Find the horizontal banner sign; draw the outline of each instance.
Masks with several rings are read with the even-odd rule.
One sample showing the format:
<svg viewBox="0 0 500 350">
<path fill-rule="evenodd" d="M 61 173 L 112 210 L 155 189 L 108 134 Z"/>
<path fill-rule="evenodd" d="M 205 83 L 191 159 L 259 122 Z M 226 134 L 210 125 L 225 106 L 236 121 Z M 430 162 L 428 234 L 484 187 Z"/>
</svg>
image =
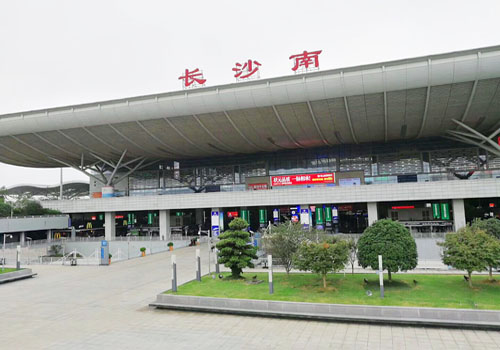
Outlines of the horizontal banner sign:
<svg viewBox="0 0 500 350">
<path fill-rule="evenodd" d="M 300 174 L 294 175 L 272 176 L 271 179 L 271 183 L 273 187 L 279 186 L 298 185 L 324 184 L 335 183 L 335 177 L 334 173 L 317 173 L 315 174 Z"/>
</svg>

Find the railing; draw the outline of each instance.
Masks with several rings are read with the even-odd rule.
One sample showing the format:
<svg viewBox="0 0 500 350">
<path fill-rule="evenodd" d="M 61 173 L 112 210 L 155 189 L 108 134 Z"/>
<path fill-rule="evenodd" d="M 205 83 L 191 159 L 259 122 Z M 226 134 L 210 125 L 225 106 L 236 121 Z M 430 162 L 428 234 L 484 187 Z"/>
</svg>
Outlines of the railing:
<svg viewBox="0 0 500 350">
<path fill-rule="evenodd" d="M 0 220 L 15 219 L 26 219 L 41 218 L 45 218 L 64 217 L 68 217 L 68 215 L 66 214 L 57 214 L 55 215 L 39 215 L 21 216 L 14 216 L 4 217 L 0 217 Z"/>
</svg>

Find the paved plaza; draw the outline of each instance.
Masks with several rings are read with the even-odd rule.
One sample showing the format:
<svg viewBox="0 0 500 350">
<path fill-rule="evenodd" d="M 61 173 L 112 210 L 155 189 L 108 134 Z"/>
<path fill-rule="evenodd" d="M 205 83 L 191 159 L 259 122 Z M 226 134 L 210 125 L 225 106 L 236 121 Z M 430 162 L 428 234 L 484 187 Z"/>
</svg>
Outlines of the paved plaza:
<svg viewBox="0 0 500 350">
<path fill-rule="evenodd" d="M 9 349 L 217 349 L 420 349 L 500 349 L 500 332 L 411 327 L 386 326 L 293 320 L 156 310 L 147 306 L 158 293 L 170 287 L 170 272 L 169 265 L 171 252 L 112 264 L 108 267 L 84 266 L 31 266 L 38 276 L 34 278 L 0 286 L 0 349 Z M 181 283 L 194 278 L 194 248 L 184 248 L 175 251 L 179 268 L 178 275 Z M 207 254 L 206 247 L 202 247 L 202 258 L 206 269 Z"/>
</svg>

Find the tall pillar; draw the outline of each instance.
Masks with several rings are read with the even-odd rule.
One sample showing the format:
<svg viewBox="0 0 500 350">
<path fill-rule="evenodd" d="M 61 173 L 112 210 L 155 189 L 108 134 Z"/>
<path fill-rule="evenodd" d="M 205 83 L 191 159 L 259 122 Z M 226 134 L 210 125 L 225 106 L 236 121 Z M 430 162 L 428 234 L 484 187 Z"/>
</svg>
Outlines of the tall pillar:
<svg viewBox="0 0 500 350">
<path fill-rule="evenodd" d="M 371 226 L 374 222 L 378 220 L 378 213 L 377 202 L 369 202 L 367 203 L 368 221 L 368 225 Z"/>
<path fill-rule="evenodd" d="M 105 239 L 109 241 L 115 239 L 116 235 L 116 227 L 115 212 L 105 212 Z"/>
<path fill-rule="evenodd" d="M 466 226 L 465 209 L 464 204 L 464 200 L 462 199 L 453 199 L 452 201 L 453 213 L 454 227 L 455 231 Z"/>
<path fill-rule="evenodd" d="M 160 238 L 160 240 L 170 240 L 171 238 L 171 229 L 170 214 L 170 210 L 160 210 L 159 213 Z"/>
<path fill-rule="evenodd" d="M 196 224 L 198 225 L 203 224 L 203 209 L 201 208 L 196 208 L 195 211 L 195 216 Z"/>
<path fill-rule="evenodd" d="M 49 228 L 49 231 L 48 229 L 46 233 L 47 237 L 46 235 L 47 238 L 47 240 L 46 238 L 47 242 L 51 242 L 52 240 L 52 232 Z"/>
<path fill-rule="evenodd" d="M 25 232 L 21 232 L 20 235 L 20 245 L 23 246 L 25 245 Z"/>
</svg>

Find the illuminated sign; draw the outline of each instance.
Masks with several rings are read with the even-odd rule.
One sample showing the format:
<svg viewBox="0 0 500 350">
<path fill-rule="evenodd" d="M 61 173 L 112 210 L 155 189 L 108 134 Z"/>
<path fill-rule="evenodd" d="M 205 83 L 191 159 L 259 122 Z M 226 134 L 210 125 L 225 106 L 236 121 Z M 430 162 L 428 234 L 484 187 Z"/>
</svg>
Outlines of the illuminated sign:
<svg viewBox="0 0 500 350">
<path fill-rule="evenodd" d="M 335 177 L 334 173 L 317 173 L 315 174 L 301 174 L 295 175 L 273 176 L 271 178 L 271 183 L 272 187 L 284 186 L 295 185 L 305 185 L 322 184 L 335 183 Z"/>
<path fill-rule="evenodd" d="M 92 216 L 91 219 L 93 221 L 97 220 L 97 216 Z"/>
<path fill-rule="evenodd" d="M 239 215 L 237 211 L 233 211 L 231 212 L 227 212 L 227 214 L 228 218 L 232 218 L 240 216 Z"/>
<path fill-rule="evenodd" d="M 115 219 L 122 219 L 125 217 L 122 215 L 117 215 L 116 214 Z"/>
<path fill-rule="evenodd" d="M 409 206 L 392 206 L 392 209 L 396 209 L 394 210 L 401 209 L 413 209 L 416 207 L 412 205 L 407 205 Z"/>
<path fill-rule="evenodd" d="M 495 206 L 495 203 L 489 203 L 489 207 L 492 208 L 496 207 Z"/>
</svg>

